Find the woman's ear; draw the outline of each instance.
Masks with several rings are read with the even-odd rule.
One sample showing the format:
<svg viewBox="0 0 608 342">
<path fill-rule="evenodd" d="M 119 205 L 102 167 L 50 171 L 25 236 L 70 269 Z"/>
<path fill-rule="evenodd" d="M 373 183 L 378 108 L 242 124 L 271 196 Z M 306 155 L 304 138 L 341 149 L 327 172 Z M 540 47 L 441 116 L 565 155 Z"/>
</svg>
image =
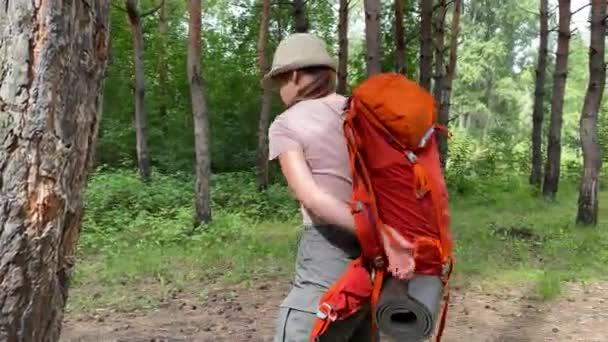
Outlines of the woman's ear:
<svg viewBox="0 0 608 342">
<path fill-rule="evenodd" d="M 293 83 L 297 85 L 299 82 L 301 77 L 300 72 L 296 70 L 297 71 L 293 71 L 291 75 L 291 81 L 293 81 Z"/>
</svg>

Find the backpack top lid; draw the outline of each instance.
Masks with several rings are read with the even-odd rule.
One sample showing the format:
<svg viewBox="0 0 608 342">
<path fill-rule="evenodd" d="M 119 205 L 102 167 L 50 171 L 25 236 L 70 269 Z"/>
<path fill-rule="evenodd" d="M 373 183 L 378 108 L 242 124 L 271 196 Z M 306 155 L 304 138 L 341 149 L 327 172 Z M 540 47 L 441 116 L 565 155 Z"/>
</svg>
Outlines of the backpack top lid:
<svg viewBox="0 0 608 342">
<path fill-rule="evenodd" d="M 427 90 L 400 74 L 394 73 L 382 73 L 370 77 L 353 90 L 353 99 L 362 106 L 362 112 L 379 128 L 385 130 L 397 142 L 404 148 L 411 151 L 417 150 L 427 137 L 430 130 L 432 130 L 437 121 L 437 110 L 433 96 Z"/>
</svg>

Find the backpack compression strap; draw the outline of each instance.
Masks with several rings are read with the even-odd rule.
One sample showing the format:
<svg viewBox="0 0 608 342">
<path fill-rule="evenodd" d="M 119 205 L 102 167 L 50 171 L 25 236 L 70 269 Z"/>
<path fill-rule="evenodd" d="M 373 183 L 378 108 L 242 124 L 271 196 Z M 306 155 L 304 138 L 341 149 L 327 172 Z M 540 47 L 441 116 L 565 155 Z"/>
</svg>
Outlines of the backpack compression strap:
<svg viewBox="0 0 608 342">
<path fill-rule="evenodd" d="M 442 217 L 443 215 L 439 197 L 439 186 L 432 181 L 433 179 L 419 163 L 415 154 L 411 152 L 406 153 L 409 160 L 413 163 L 417 181 L 417 188 L 424 191 L 430 190 L 433 204 L 435 210 L 436 222 L 439 228 L 440 242 L 440 246 L 443 268 L 443 272 L 441 276 L 444 284 L 444 293 L 443 304 L 440 316 L 440 319 L 435 338 L 437 342 L 441 341 L 447 321 L 447 314 L 450 296 L 449 281 L 451 275 L 453 264 L 453 260 L 451 242 L 448 233 L 448 228 Z M 447 134 L 447 127 L 440 125 L 433 125 L 421 140 L 418 148 L 424 148 L 430 141 L 434 140 L 430 147 L 432 148 L 436 147 L 435 140 L 433 135 L 438 131 L 444 134 Z"/>
<path fill-rule="evenodd" d="M 325 333 L 333 322 L 346 319 L 358 311 L 364 305 L 368 302 L 373 289 L 369 273 L 363 263 L 361 256 L 350 263 L 347 268 L 341 276 L 322 297 L 319 303 L 316 320 L 311 333 L 310 340 L 313 342 Z"/>
<path fill-rule="evenodd" d="M 352 262 L 340 278 L 323 296 L 320 301 L 315 322 L 310 338 L 312 342 L 318 341 L 323 334 L 327 331 L 333 322 L 345 319 L 357 312 L 365 305 L 371 301 L 372 312 L 378 301 L 384 278 L 384 251 L 375 228 L 382 229 L 382 224 L 375 206 L 375 202 L 370 180 L 358 148 L 360 141 L 353 126 L 353 119 L 357 114 L 353 107 L 354 103 L 349 100 L 349 108 L 346 112 L 347 116 L 344 123 L 344 127 L 348 148 L 353 185 L 351 208 L 355 222 L 355 229 L 358 240 L 361 246 L 362 254 L 359 258 Z M 375 320 L 372 319 L 372 330 L 377 331 Z"/>
<path fill-rule="evenodd" d="M 353 180 L 353 197 L 351 208 L 355 219 L 356 233 L 362 249 L 362 256 L 353 262 L 340 278 L 324 295 L 319 304 L 316 321 L 311 334 L 311 341 L 317 341 L 329 328 L 332 323 L 337 320 L 343 320 L 358 311 L 363 305 L 363 299 L 371 300 L 372 329 L 374 337 L 378 329 L 375 323 L 375 308 L 379 299 L 385 275 L 385 268 L 384 251 L 379 239 L 377 230 L 385 230 L 375 205 L 375 198 L 368 173 L 359 151 L 360 141 L 353 126 L 357 113 L 353 99 L 349 99 L 346 119 L 344 125 Z M 441 317 L 436 337 L 437 342 L 441 340 L 446 321 L 449 296 L 448 281 L 451 270 L 451 255 L 444 255 L 445 251 L 451 254 L 451 249 L 441 248 L 442 252 L 442 258 L 450 261 L 449 271 L 444 273 L 442 277 L 446 291 Z M 350 289 L 355 283 L 367 283 L 368 279 L 372 288 L 366 288 L 359 293 L 363 294 L 350 305 L 345 304 L 343 293 L 346 288 Z M 417 178 L 417 184 L 434 194 L 433 184 L 426 175 L 425 170 L 413 160 L 414 168 Z M 435 131 L 436 127 L 432 127 L 422 139 L 420 147 L 424 147 Z M 367 278 L 361 277 L 363 273 L 354 271 L 352 266 L 362 266 L 366 270 Z M 440 234 L 442 247 L 446 242 L 447 235 Z M 433 198 L 434 205 L 437 209 L 437 198 Z M 415 158 L 413 152 L 409 157 Z M 371 275 L 367 270 L 367 266 L 371 271 Z M 437 223 L 441 226 L 441 221 Z"/>
</svg>

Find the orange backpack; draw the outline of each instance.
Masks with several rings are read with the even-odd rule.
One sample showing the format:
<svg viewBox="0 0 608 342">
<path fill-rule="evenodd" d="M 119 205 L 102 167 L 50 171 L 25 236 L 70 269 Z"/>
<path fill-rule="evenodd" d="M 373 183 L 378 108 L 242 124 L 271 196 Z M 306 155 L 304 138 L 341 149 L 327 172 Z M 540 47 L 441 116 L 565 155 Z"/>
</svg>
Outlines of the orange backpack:
<svg viewBox="0 0 608 342">
<path fill-rule="evenodd" d="M 346 319 L 371 301 L 372 315 L 380 294 L 389 262 L 383 244 L 383 234 L 389 235 L 390 241 L 396 241 L 384 225 L 389 226 L 413 245 L 412 251 L 415 262 L 415 273 L 440 276 L 444 285 L 444 303 L 436 339 L 440 341 L 445 322 L 449 297 L 448 284 L 453 262 L 447 191 L 440 164 L 436 138 L 436 133 L 446 130 L 437 124 L 437 111 L 432 94 L 400 74 L 388 73 L 372 76 L 357 87 L 349 100 L 344 127 L 344 132 L 347 140 L 352 173 L 353 191 L 351 204 L 357 235 L 363 254 L 350 264 L 341 277 L 321 298 L 316 321 L 311 336 L 311 342 L 323 335 L 334 321 Z"/>
</svg>

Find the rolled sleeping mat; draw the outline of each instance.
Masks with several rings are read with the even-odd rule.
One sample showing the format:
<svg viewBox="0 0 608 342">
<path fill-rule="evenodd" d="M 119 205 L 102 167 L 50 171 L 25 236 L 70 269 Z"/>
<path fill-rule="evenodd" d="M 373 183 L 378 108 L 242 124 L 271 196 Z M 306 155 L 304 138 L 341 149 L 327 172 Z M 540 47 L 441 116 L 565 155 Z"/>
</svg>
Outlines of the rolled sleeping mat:
<svg viewBox="0 0 608 342">
<path fill-rule="evenodd" d="M 388 276 L 385 281 L 377 305 L 374 318 L 381 333 L 399 342 L 422 341 L 431 337 L 437 321 L 443 293 L 443 284 L 440 277 L 416 274 L 410 281 L 404 281 Z"/>
</svg>

